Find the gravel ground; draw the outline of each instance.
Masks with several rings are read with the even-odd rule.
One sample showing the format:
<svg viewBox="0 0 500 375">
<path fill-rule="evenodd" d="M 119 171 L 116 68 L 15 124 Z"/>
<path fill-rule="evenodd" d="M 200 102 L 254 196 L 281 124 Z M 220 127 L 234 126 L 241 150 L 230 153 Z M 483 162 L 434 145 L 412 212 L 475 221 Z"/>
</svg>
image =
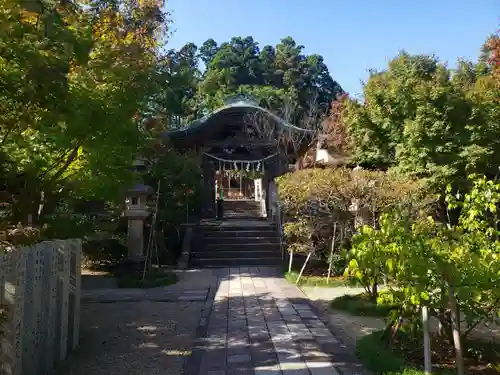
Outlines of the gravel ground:
<svg viewBox="0 0 500 375">
<path fill-rule="evenodd" d="M 344 295 L 354 295 L 364 292 L 364 288 L 348 287 L 336 287 L 332 288 L 318 287 L 300 287 L 308 298 L 315 302 L 317 306 L 323 308 L 329 317 L 329 326 L 336 335 L 340 337 L 345 344 L 354 352 L 357 340 L 362 337 L 375 331 L 385 328 L 384 320 L 378 318 L 359 316 L 354 316 L 347 313 L 329 308 L 329 302 L 334 299 Z"/>
<path fill-rule="evenodd" d="M 160 302 L 142 301 L 140 302 L 124 302 L 83 304 L 81 311 L 81 336 L 79 349 L 70 355 L 68 359 L 59 366 L 53 375 L 112 375 L 135 374 L 139 375 L 160 374 L 181 374 L 184 362 L 188 357 L 195 338 L 195 332 L 204 302 Z"/>
<path fill-rule="evenodd" d="M 145 291 L 130 289 L 114 289 L 113 279 L 96 273 L 85 273 L 88 283 L 84 283 L 84 292 L 98 292 L 103 289 L 110 297 L 111 302 L 103 303 L 90 303 L 83 300 L 81 305 L 80 342 L 79 348 L 53 370 L 50 375 L 123 375 L 127 374 L 142 375 L 158 374 L 177 375 L 182 373 L 184 363 L 191 353 L 204 302 L 195 300 L 188 300 L 173 302 L 161 302 L 149 300 L 145 298 L 139 301 L 131 302 L 120 301 L 120 296 Z M 156 289 L 156 294 L 163 295 L 171 294 L 182 295 L 187 291 L 195 289 L 206 291 L 216 278 L 210 270 L 199 271 L 179 271 L 179 283 Z"/>
<path fill-rule="evenodd" d="M 355 295 L 364 292 L 364 288 L 352 287 L 319 287 L 301 286 L 300 289 L 306 294 L 309 299 L 316 301 L 318 300 L 323 301 L 330 301 L 336 298 L 340 297 L 344 295 Z"/>
</svg>

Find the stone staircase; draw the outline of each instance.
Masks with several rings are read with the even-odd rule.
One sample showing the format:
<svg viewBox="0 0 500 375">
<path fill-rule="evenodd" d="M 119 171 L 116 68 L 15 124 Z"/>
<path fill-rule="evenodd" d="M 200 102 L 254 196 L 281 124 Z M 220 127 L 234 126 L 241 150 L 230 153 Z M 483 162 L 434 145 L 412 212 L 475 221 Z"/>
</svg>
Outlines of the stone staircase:
<svg viewBox="0 0 500 375">
<path fill-rule="evenodd" d="M 275 224 L 271 221 L 255 219 L 237 220 L 227 219 L 221 223 L 211 222 L 201 223 L 196 229 L 195 239 L 192 244 L 190 259 L 190 266 L 194 268 L 240 266 L 279 266 L 282 261 L 279 239 Z"/>
<path fill-rule="evenodd" d="M 256 218 L 261 216 L 261 203 L 258 201 L 243 200 L 239 201 L 236 200 L 234 201 L 227 200 L 223 202 L 223 212 L 224 218 Z"/>
</svg>

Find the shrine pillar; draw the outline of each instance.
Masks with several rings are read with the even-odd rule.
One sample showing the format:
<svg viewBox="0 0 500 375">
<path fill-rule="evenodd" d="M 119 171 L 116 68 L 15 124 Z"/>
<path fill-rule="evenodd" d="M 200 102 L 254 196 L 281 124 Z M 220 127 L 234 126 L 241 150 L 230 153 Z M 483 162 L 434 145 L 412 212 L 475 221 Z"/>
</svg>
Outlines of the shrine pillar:
<svg viewBox="0 0 500 375">
<path fill-rule="evenodd" d="M 278 201 L 277 189 L 276 185 L 275 178 L 282 174 L 281 171 L 281 167 L 282 159 L 279 154 L 274 157 L 268 160 L 266 167 L 265 181 L 266 197 L 266 203 L 267 213 L 268 217 L 275 218 L 276 214 L 277 207 Z"/>
<path fill-rule="evenodd" d="M 270 217 L 274 219 L 276 217 L 277 213 L 277 209 L 278 199 L 276 183 L 274 178 L 269 182 L 268 193 L 268 205 L 269 209 L 268 210 Z"/>
<path fill-rule="evenodd" d="M 263 197 L 261 205 L 261 213 L 262 217 L 269 217 L 270 215 L 270 203 L 269 205 L 270 199 L 269 189 L 270 181 L 271 181 L 269 172 L 266 170 L 262 178 L 262 193 Z"/>
<path fill-rule="evenodd" d="M 202 211 L 202 217 L 208 218 L 215 217 L 215 171 L 213 165 L 205 154 L 202 157 L 202 172 L 203 176 L 202 181 L 202 192 L 203 196 Z"/>
</svg>

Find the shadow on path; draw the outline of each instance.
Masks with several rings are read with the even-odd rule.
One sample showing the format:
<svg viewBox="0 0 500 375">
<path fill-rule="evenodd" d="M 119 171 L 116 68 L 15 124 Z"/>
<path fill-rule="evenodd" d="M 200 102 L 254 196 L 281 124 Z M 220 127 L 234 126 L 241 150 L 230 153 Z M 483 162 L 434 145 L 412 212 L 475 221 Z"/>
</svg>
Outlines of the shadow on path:
<svg viewBox="0 0 500 375">
<path fill-rule="evenodd" d="M 155 374 L 218 375 L 242 374 L 273 375 L 280 373 L 292 375 L 366 374 L 347 346 L 328 329 L 327 316 L 296 287 L 285 280 L 277 269 L 264 267 L 240 267 L 186 271 L 181 274 L 179 284 L 146 290 L 130 289 L 98 289 L 86 290 L 82 297 L 80 348 L 61 364 L 53 374 L 82 375 Z"/>
<path fill-rule="evenodd" d="M 213 270 L 217 275 L 217 286 L 212 289 L 207 299 L 197 331 L 198 340 L 185 369 L 185 374 L 196 375 L 249 374 L 264 375 L 276 373 L 309 375 L 354 374 L 366 373 L 349 349 L 328 329 L 327 318 L 297 287 L 288 283 L 276 269 L 264 267 L 241 267 L 237 268 Z"/>
</svg>

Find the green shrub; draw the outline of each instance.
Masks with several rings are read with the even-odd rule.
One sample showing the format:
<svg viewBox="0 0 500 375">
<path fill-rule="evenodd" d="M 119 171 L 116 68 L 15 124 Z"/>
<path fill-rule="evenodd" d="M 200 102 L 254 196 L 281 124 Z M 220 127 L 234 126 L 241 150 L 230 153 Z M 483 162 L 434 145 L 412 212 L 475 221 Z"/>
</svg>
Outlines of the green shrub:
<svg viewBox="0 0 500 375">
<path fill-rule="evenodd" d="M 379 317 L 386 317 L 394 310 L 398 309 L 398 306 L 394 304 L 390 300 L 380 299 L 374 300 L 368 292 L 355 295 L 345 295 L 337 298 L 331 301 L 330 306 L 335 309 L 345 311 L 353 315 Z M 386 293 L 382 292 L 378 295 L 385 295 Z"/>
<path fill-rule="evenodd" d="M 356 354 L 366 368 L 371 371 L 376 375 L 421 375 L 425 372 L 406 363 L 405 359 L 395 354 L 390 348 L 386 348 L 383 338 L 383 332 L 381 331 L 365 336 L 358 340 L 356 350 Z"/>
<path fill-rule="evenodd" d="M 112 212 L 105 216 L 98 216 L 86 214 L 79 214 L 65 213 L 57 214 L 45 218 L 42 233 L 44 239 L 55 239 L 82 238 L 101 236 L 107 233 L 114 233 L 118 230 L 119 222 L 118 217 L 120 212 Z"/>
<path fill-rule="evenodd" d="M 200 182 L 202 178 L 200 156 L 196 153 L 184 153 L 178 152 L 164 145 L 157 154 L 155 162 L 151 167 L 150 173 L 145 177 L 145 182 L 156 189 L 158 181 L 161 181 L 159 202 L 157 219 L 166 233 L 177 230 L 179 225 L 186 222 L 188 218 L 198 213 L 197 211 L 202 205 L 202 191 L 200 188 Z"/>
<path fill-rule="evenodd" d="M 500 247 L 497 210 L 500 203 L 500 182 L 488 180 L 483 176 L 472 176 L 472 190 L 463 196 L 459 194 L 451 194 L 451 187 L 444 200 L 448 203 L 448 210 L 459 208 L 460 213 L 456 224 L 439 222 L 430 217 L 422 216 L 414 218 L 400 212 L 381 215 L 378 229 L 365 225 L 353 239 L 346 274 L 354 277 L 364 284 L 376 285 L 381 283 L 383 276 L 388 278 L 392 289 L 392 298 L 402 307 L 405 318 L 415 328 L 419 328 L 421 307 L 425 305 L 428 309 L 431 316 L 435 316 L 440 322 L 444 336 L 449 342 L 453 342 L 452 334 L 451 307 L 456 304 L 464 325 L 460 333 L 464 338 L 480 323 L 485 320 L 491 320 L 500 303 L 500 292 L 497 286 L 500 273 L 499 259 Z"/>
<path fill-rule="evenodd" d="M 289 251 L 305 253 L 312 250 L 323 259 L 328 259 L 334 230 L 334 223 L 337 223 L 336 242 L 334 257 L 339 265 L 345 262 L 341 249 L 349 245 L 350 238 L 354 231 L 354 215 L 351 210 L 352 204 L 356 204 L 370 224 L 374 224 L 379 213 L 399 207 L 415 211 L 428 208 L 435 200 L 426 190 L 422 181 L 408 179 L 384 172 L 361 170 L 352 170 L 344 168 L 306 169 L 286 174 L 278 178 L 278 192 L 283 216 L 285 220 L 284 231 L 284 241 Z"/>
<path fill-rule="evenodd" d="M 118 238 L 106 238 L 102 239 L 96 239 L 84 241 L 82 248 L 84 262 L 86 265 L 99 264 L 115 264 L 126 257 L 128 249 L 123 240 Z"/>
</svg>

